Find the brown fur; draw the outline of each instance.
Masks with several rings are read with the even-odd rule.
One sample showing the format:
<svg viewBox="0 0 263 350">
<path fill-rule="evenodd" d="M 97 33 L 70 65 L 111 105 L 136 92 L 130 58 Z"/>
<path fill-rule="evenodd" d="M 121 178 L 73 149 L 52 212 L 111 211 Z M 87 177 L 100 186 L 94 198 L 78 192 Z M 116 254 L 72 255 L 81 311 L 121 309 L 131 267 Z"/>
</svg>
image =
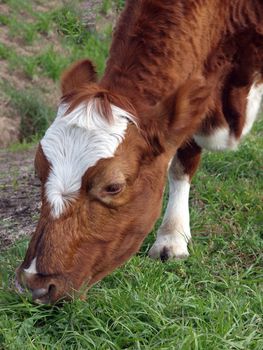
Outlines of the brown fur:
<svg viewBox="0 0 263 350">
<path fill-rule="evenodd" d="M 51 219 L 49 206 L 45 199 L 44 186 L 50 167 L 40 147 L 36 156 L 36 167 L 42 182 L 42 208 L 40 221 L 31 241 L 24 261 L 18 271 L 18 279 L 32 289 L 46 287 L 50 293 L 42 298 L 43 302 L 53 302 L 85 284 L 91 285 L 120 265 L 138 250 L 144 238 L 150 231 L 159 215 L 168 162 L 179 147 L 178 156 L 185 172 L 192 177 L 200 160 L 201 148 L 188 139 L 198 130 L 208 134 L 217 126 L 229 125 L 234 136 L 240 137 L 245 119 L 246 97 L 257 72 L 261 81 L 263 52 L 262 40 L 263 30 L 263 3 L 259 0 L 177 0 L 128 0 L 116 29 L 103 79 L 97 83 L 94 68 L 88 60 L 78 62 L 63 75 L 62 82 L 63 101 L 69 103 L 71 110 L 81 103 L 95 97 L 103 113 L 110 122 L 110 102 L 135 115 L 138 126 L 129 125 L 125 140 L 119 147 L 114 158 L 101 160 L 84 174 L 79 198 L 58 220 Z M 121 193 L 111 196 L 104 190 L 107 184 L 120 181 L 124 184 Z M 28 276 L 22 272 L 37 255 L 37 275 Z"/>
<path fill-rule="evenodd" d="M 73 90 L 78 89 L 84 84 L 88 81 L 91 82 L 96 82 L 97 78 L 97 75 L 94 67 L 91 61 L 87 60 L 80 60 L 82 61 L 78 61 L 74 64 L 67 70 L 63 73 L 61 80 L 61 90 L 63 95 L 67 94 Z"/>
</svg>

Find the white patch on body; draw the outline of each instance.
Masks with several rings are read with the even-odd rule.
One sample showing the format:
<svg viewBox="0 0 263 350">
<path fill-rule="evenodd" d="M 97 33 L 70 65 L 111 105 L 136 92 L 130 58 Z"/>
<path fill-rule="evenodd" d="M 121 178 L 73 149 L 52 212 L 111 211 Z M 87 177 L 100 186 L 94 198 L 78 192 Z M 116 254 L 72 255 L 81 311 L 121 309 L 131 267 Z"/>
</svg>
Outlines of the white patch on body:
<svg viewBox="0 0 263 350">
<path fill-rule="evenodd" d="M 36 258 L 36 256 L 31 262 L 30 266 L 28 268 L 24 269 L 24 272 L 30 274 L 37 274 L 36 263 L 37 259 Z"/>
<path fill-rule="evenodd" d="M 111 104 L 113 119 L 110 123 L 106 119 L 99 111 L 97 106 L 98 100 L 94 99 L 85 104 L 83 102 L 71 112 L 66 114 L 68 106 L 63 104 L 59 107 L 56 119 L 47 131 L 41 142 L 42 149 L 51 166 L 49 176 L 45 186 L 47 200 L 50 204 L 53 217 L 58 218 L 63 212 L 66 207 L 75 199 L 79 192 L 81 185 L 82 177 L 88 168 L 92 167 L 101 159 L 113 157 L 116 150 L 124 138 L 129 121 L 134 122 L 133 117 L 127 112 L 116 106 Z"/>
<path fill-rule="evenodd" d="M 238 140 L 232 135 L 231 134 L 229 128 L 225 127 L 221 127 L 214 130 L 213 133 L 209 134 L 195 134 L 193 137 L 195 141 L 199 146 L 208 150 L 214 151 L 231 149 L 234 150 L 237 148 L 238 144 Z"/>
<path fill-rule="evenodd" d="M 189 206 L 188 204 L 190 187 L 189 176 L 185 174 L 178 179 L 174 179 L 172 172 L 169 177 L 169 199 L 168 203 L 162 224 L 158 231 L 156 240 L 149 252 L 150 257 L 155 258 L 160 258 L 165 247 L 165 249 L 169 258 L 184 258 L 189 255 L 187 247 L 187 244 L 191 238 L 189 214 Z"/>
<path fill-rule="evenodd" d="M 246 116 L 245 124 L 242 131 L 242 136 L 245 136 L 251 129 L 258 115 L 260 108 L 261 101 L 263 94 L 263 84 L 260 84 L 254 83 L 251 88 L 247 97 L 247 101 Z"/>
<path fill-rule="evenodd" d="M 212 151 L 225 150 L 229 149 L 234 150 L 238 147 L 239 140 L 234 137 L 230 132 L 229 127 L 222 127 L 214 130 L 211 134 L 206 134 L 198 133 L 193 136 L 196 143 L 201 147 Z M 242 137 L 246 135 L 251 129 L 258 115 L 260 108 L 262 98 L 263 94 L 263 84 L 259 84 L 255 82 L 252 86 L 247 97 L 246 118 L 244 126 L 242 132 Z"/>
</svg>

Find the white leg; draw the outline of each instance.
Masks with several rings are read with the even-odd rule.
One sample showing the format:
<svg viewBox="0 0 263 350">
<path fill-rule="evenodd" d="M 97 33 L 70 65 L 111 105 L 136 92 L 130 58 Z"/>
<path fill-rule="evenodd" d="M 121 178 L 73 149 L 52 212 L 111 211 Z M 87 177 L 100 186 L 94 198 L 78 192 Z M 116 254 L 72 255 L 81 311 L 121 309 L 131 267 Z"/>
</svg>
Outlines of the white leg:
<svg viewBox="0 0 263 350">
<path fill-rule="evenodd" d="M 260 83 L 255 82 L 252 86 L 249 92 L 247 99 L 246 118 L 244 127 L 242 132 L 242 136 L 246 135 L 251 129 L 258 115 L 260 108 L 262 98 L 263 94 L 263 84 L 258 84 Z"/>
<path fill-rule="evenodd" d="M 176 160 L 176 165 L 172 165 L 169 170 L 169 200 L 162 224 L 158 231 L 156 240 L 149 252 L 149 256 L 153 258 L 161 258 L 161 260 L 166 260 L 169 258 L 183 258 L 188 257 L 189 253 L 188 252 L 187 245 L 191 238 L 189 215 L 189 208 L 188 204 L 190 187 L 189 176 L 182 172 L 179 160 Z"/>
</svg>

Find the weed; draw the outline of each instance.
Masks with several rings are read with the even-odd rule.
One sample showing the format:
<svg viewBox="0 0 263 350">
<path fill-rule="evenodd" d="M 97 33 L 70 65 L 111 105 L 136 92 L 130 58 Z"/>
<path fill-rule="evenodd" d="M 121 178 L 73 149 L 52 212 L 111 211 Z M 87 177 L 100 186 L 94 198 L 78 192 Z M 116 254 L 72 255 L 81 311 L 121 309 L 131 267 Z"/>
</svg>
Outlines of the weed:
<svg viewBox="0 0 263 350">
<path fill-rule="evenodd" d="M 0 14 L 0 25 L 6 25 L 10 24 L 10 20 L 11 21 L 9 17 L 9 16 L 2 14 Z"/>
<path fill-rule="evenodd" d="M 82 24 L 79 16 L 77 13 L 75 7 L 65 6 L 63 8 L 59 9 L 53 13 L 53 19 L 56 24 L 58 32 L 72 43 L 73 42 L 76 44 L 81 44 L 87 35 L 87 31 L 85 29 Z"/>
<path fill-rule="evenodd" d="M 28 140 L 32 140 L 32 135 L 36 135 L 33 138 L 42 136 L 44 132 L 47 128 L 51 120 L 54 116 L 54 110 L 45 104 L 42 100 L 37 92 L 32 90 L 26 91 L 19 91 L 14 89 L 10 86 L 6 86 L 5 91 L 10 98 L 10 101 L 12 105 L 19 113 L 21 117 L 21 135 L 22 139 Z"/>
<path fill-rule="evenodd" d="M 35 26 L 35 30 L 39 33 L 43 35 L 48 35 L 53 27 L 54 23 L 53 14 L 49 12 L 45 13 L 38 13 L 36 16 L 37 22 L 36 20 Z"/>
<path fill-rule="evenodd" d="M 102 3 L 100 10 L 102 14 L 107 15 L 110 10 L 112 10 L 112 8 L 116 9 L 117 11 L 121 10 L 124 6 L 125 2 L 125 0 L 103 0 Z"/>
<path fill-rule="evenodd" d="M 36 32 L 34 23 L 28 23 L 25 21 L 23 22 L 18 20 L 14 17 L 10 22 L 8 26 L 9 26 L 9 35 L 13 38 L 22 38 L 25 44 L 29 45 L 33 43 L 37 36 L 37 32 Z"/>
<path fill-rule="evenodd" d="M 7 46 L 1 43 L 0 44 L 0 59 L 4 59 L 5 60 L 9 58 L 10 58 L 10 52 Z"/>
<path fill-rule="evenodd" d="M 48 48 L 42 53 L 36 57 L 36 61 L 38 66 L 42 71 L 45 76 L 49 77 L 54 80 L 58 80 L 61 74 L 62 70 L 66 68 L 66 67 L 69 63 L 69 59 L 55 51 L 55 50 L 52 46 Z"/>
</svg>

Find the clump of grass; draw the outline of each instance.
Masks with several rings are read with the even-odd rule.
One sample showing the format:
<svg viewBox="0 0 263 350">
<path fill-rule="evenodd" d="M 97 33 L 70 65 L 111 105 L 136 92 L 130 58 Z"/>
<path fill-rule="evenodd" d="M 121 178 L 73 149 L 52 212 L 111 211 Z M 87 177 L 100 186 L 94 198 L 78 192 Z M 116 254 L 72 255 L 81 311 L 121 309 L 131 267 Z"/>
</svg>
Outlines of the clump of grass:
<svg viewBox="0 0 263 350">
<path fill-rule="evenodd" d="M 102 14 L 107 15 L 108 12 L 113 8 L 119 11 L 120 10 L 124 7 L 125 3 L 125 0 L 103 0 L 101 6 L 100 10 Z"/>
<path fill-rule="evenodd" d="M 53 13 L 48 12 L 46 13 L 33 13 L 34 20 L 31 22 L 20 20 L 14 14 L 10 19 L 4 16 L 0 17 L 0 23 L 9 26 L 9 35 L 14 38 L 21 38 L 26 45 L 32 45 L 36 39 L 40 39 L 39 34 L 47 36 L 50 33 L 51 29 L 54 25 Z"/>
<path fill-rule="evenodd" d="M 73 43 L 78 44 L 82 44 L 88 34 L 86 28 L 82 25 L 80 14 L 78 14 L 75 7 L 67 5 L 53 12 L 53 19 L 56 24 L 57 29 L 60 35 L 69 40 L 71 44 Z"/>
<path fill-rule="evenodd" d="M 35 57 L 35 61 L 38 67 L 42 70 L 42 74 L 54 80 L 54 81 L 58 80 L 62 72 L 70 62 L 70 59 L 55 51 L 53 47 L 52 46 L 48 48 L 43 52 Z"/>
<path fill-rule="evenodd" d="M 22 57 L 20 60 L 20 64 L 18 67 L 22 70 L 26 77 L 32 80 L 41 73 L 39 67 L 38 57 L 36 56 L 29 56 L 25 57 Z M 17 57 L 15 61 L 19 60 L 19 57 Z M 15 68 L 14 64 L 13 67 L 14 68 Z"/>
<path fill-rule="evenodd" d="M 41 98 L 38 92 L 32 90 L 20 91 L 15 89 L 10 86 L 6 86 L 5 89 L 6 94 L 10 97 L 10 102 L 12 106 L 16 109 L 19 114 L 21 118 L 20 131 L 22 140 L 32 140 L 32 138 L 41 137 L 44 133 L 51 121 L 54 116 L 54 111 L 51 107 L 47 106 Z"/>
<path fill-rule="evenodd" d="M 22 38 L 25 44 L 29 45 L 33 43 L 37 36 L 37 30 L 36 32 L 34 23 L 29 23 L 20 21 L 13 17 L 8 26 L 9 26 L 9 35 L 13 38 Z"/>
<path fill-rule="evenodd" d="M 2 14 L 0 14 L 0 24 L 2 25 L 6 25 L 10 24 L 10 20 L 9 16 Z"/>
<path fill-rule="evenodd" d="M 13 54 L 14 56 L 13 50 L 6 45 L 1 43 L 0 44 L 0 59 L 5 60 L 12 59 Z"/>
<path fill-rule="evenodd" d="M 36 15 L 35 30 L 39 33 L 43 35 L 48 35 L 53 27 L 54 25 L 53 13 L 51 12 L 48 12 L 44 13 L 38 13 L 34 15 Z"/>
<path fill-rule="evenodd" d="M 44 51 L 34 56 L 24 56 L 22 57 L 18 54 L 13 49 L 6 46 L 7 45 L 0 44 L 0 58 L 8 60 L 9 66 L 11 70 L 17 69 L 22 70 L 26 77 L 32 79 L 36 76 L 45 76 L 50 78 L 56 82 L 59 78 L 63 69 L 71 62 L 71 56 L 67 57 L 64 56 L 60 53 L 56 52 L 53 46 L 48 47 L 44 49 Z"/>
<path fill-rule="evenodd" d="M 94 61 L 99 74 L 101 75 L 104 69 L 106 59 L 108 55 L 108 51 L 111 37 L 111 31 L 103 34 L 103 35 L 98 33 L 89 31 L 82 22 L 80 14 L 76 10 L 76 8 L 66 6 L 61 9 L 54 12 L 53 17 L 57 27 L 57 29 L 63 39 L 63 45 L 69 53 L 70 60 L 71 62 L 81 58 L 89 58 Z"/>
</svg>

